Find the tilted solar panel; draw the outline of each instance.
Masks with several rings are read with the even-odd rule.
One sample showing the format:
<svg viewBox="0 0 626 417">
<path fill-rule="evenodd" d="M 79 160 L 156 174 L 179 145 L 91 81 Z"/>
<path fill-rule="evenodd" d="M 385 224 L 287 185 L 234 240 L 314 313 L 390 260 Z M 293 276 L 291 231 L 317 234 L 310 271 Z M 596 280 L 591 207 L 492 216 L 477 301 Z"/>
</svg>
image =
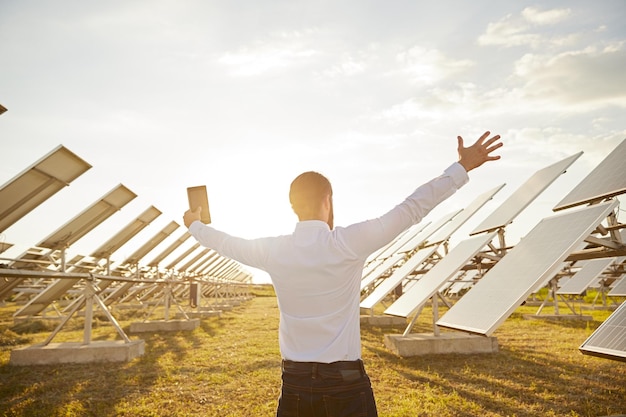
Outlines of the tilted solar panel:
<svg viewBox="0 0 626 417">
<path fill-rule="evenodd" d="M 35 246 L 51 249 L 61 249 L 69 246 L 78 240 L 94 228 L 135 198 L 136 194 L 120 183 L 112 190 L 75 217 L 40 242 Z"/>
<path fill-rule="evenodd" d="M 427 244 L 440 243 L 450 238 L 451 235 L 457 230 L 471 217 L 500 191 L 506 184 L 502 184 L 481 194 L 468 205 L 464 208 L 462 212 L 457 215 L 447 224 L 427 239 Z"/>
<path fill-rule="evenodd" d="M 626 302 L 623 302 L 589 337 L 578 349 L 584 354 L 621 361 L 626 361 Z"/>
<path fill-rule="evenodd" d="M 410 290 L 406 292 L 388 308 L 383 312 L 386 314 L 404 317 L 408 317 L 433 296 L 434 296 L 443 284 L 450 279 L 472 258 L 494 238 L 497 232 L 493 232 L 488 234 L 476 236 L 465 240 L 456 245 L 452 250 L 416 282 Z"/>
<path fill-rule="evenodd" d="M 557 211 L 614 196 L 626 193 L 626 140 L 623 140 L 603 161 L 568 194 L 555 206 L 553 210 Z"/>
<path fill-rule="evenodd" d="M 379 302 L 396 287 L 434 253 L 437 248 L 433 246 L 421 249 L 410 257 L 404 264 L 393 271 L 392 275 L 388 277 L 367 297 L 361 302 L 360 307 L 363 308 L 371 308 Z"/>
<path fill-rule="evenodd" d="M 546 218 L 536 226 L 477 283 L 436 323 L 440 326 L 489 336 L 532 292 L 541 281 L 556 273 L 567 256 L 582 241 L 618 206 L 617 200 L 604 203 Z"/>
<path fill-rule="evenodd" d="M 162 214 L 161 211 L 153 206 L 151 206 L 103 244 L 91 254 L 92 257 L 97 258 L 106 258 L 119 249 L 134 236 L 150 224 L 154 220 Z"/>
<path fill-rule="evenodd" d="M 557 294 L 564 295 L 579 295 L 588 288 L 595 279 L 614 262 L 615 258 L 601 258 L 587 261 L 584 266 L 557 290 Z"/>
<path fill-rule="evenodd" d="M 571 156 L 538 171 L 534 174 L 512 194 L 489 216 L 469 234 L 472 235 L 487 231 L 491 231 L 506 226 L 533 201 L 569 167 L 574 162 L 583 154 L 580 152 Z"/>
<path fill-rule="evenodd" d="M 613 296 L 626 297 L 626 274 L 619 279 L 607 294 L 609 296 Z"/>
<path fill-rule="evenodd" d="M 53 150 L 21 173 L 0 187 L 0 233 L 5 230 L 57 192 L 67 186 L 78 177 L 91 168 L 91 165 L 80 158 L 63 146 L 59 146 Z"/>
</svg>

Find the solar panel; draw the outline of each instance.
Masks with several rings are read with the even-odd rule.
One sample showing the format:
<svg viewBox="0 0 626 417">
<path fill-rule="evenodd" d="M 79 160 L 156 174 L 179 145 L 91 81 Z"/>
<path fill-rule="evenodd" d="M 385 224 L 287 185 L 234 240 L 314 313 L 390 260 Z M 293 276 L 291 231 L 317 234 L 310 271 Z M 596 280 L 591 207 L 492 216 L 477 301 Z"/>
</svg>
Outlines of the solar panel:
<svg viewBox="0 0 626 417">
<path fill-rule="evenodd" d="M 494 197 L 493 196 L 503 188 L 506 184 L 502 184 L 480 195 L 449 222 L 432 236 L 427 239 L 427 244 L 435 244 L 445 241 L 472 216 L 490 200 Z"/>
<path fill-rule="evenodd" d="M 93 252 L 91 256 L 98 259 L 107 258 L 121 247 L 158 217 L 163 213 L 153 206 L 151 206 L 141 214 Z"/>
<path fill-rule="evenodd" d="M 600 200 L 610 197 L 626 193 L 626 140 L 623 140 L 603 161 L 568 194 L 552 209 L 556 211 Z"/>
<path fill-rule="evenodd" d="M 147 264 L 152 267 L 156 266 L 168 256 L 176 249 L 181 245 L 189 238 L 191 237 L 190 232 L 186 231 L 169 246 L 165 250 L 155 257 L 152 261 Z"/>
<path fill-rule="evenodd" d="M 186 257 L 198 248 L 200 247 L 200 243 L 194 243 L 192 247 L 191 247 L 186 250 L 175 259 L 168 264 L 165 268 L 166 269 L 172 269 Z"/>
<path fill-rule="evenodd" d="M 489 335 L 527 298 L 540 282 L 548 276 L 555 274 L 569 253 L 595 229 L 607 215 L 618 206 L 617 200 L 604 203 L 543 219 L 506 255 L 497 263 L 436 323 L 440 326 L 480 334 Z"/>
<path fill-rule="evenodd" d="M 191 268 L 191 272 L 201 275 L 205 270 L 209 269 L 210 265 L 217 259 L 221 258 L 221 256 L 215 252 L 207 256 L 192 269 Z"/>
<path fill-rule="evenodd" d="M 551 184 L 577 159 L 583 154 L 580 152 L 571 156 L 538 171 L 534 174 L 521 186 L 512 194 L 489 216 L 472 231 L 470 235 L 477 234 L 483 232 L 495 230 L 511 223 L 516 216 L 520 213 L 546 189 Z"/>
<path fill-rule="evenodd" d="M 556 293 L 560 295 L 580 295 L 590 286 L 592 282 L 596 280 L 604 270 L 606 270 L 615 259 L 615 258 L 602 258 L 587 261 L 580 270 L 576 273 L 558 289 Z"/>
<path fill-rule="evenodd" d="M 123 264 L 130 265 L 138 264 L 140 260 L 165 239 L 180 226 L 174 221 L 172 221 L 167 225 L 160 231 L 154 236 L 140 247 L 131 255 L 123 262 Z"/>
<path fill-rule="evenodd" d="M 202 250 L 182 266 L 178 269 L 181 271 L 185 271 L 189 270 L 191 266 L 197 262 L 211 251 L 211 249 L 207 248 L 205 248 Z"/>
<path fill-rule="evenodd" d="M 4 252 L 14 246 L 13 244 L 4 242 L 0 242 L 0 253 Z"/>
<path fill-rule="evenodd" d="M 386 259 L 367 274 L 361 281 L 360 289 L 362 290 L 371 285 L 379 278 L 402 259 L 405 257 L 402 254 L 396 253 Z"/>
<path fill-rule="evenodd" d="M 584 354 L 622 361 L 626 361 L 626 302 L 624 302 L 599 326 L 578 349 Z"/>
<path fill-rule="evenodd" d="M 51 249 L 62 249 L 68 247 L 120 209 L 135 198 L 136 194 L 131 191 L 123 185 L 120 184 L 71 220 L 40 242 L 35 246 Z"/>
<path fill-rule="evenodd" d="M 360 305 L 361 308 L 371 308 L 379 302 L 396 287 L 434 253 L 437 248 L 435 245 L 430 247 L 421 249 L 410 257 L 403 265 L 394 270 L 392 274 L 384 280 L 381 284 L 377 286 L 375 290 L 362 301 Z"/>
<path fill-rule="evenodd" d="M 384 250 L 377 255 L 377 258 L 381 259 L 385 259 L 397 252 L 399 248 L 403 247 L 407 242 L 416 237 L 419 233 L 423 232 L 426 227 L 430 225 L 430 222 L 424 222 L 413 226 L 400 236 L 394 241 L 386 247 L 385 246 Z"/>
<path fill-rule="evenodd" d="M 449 213 L 440 218 L 437 222 L 433 223 L 427 227 L 418 234 L 411 239 L 404 245 L 398 249 L 398 252 L 408 252 L 413 250 L 423 244 L 427 239 L 462 212 L 462 208 Z"/>
<path fill-rule="evenodd" d="M 612 288 L 607 294 L 609 296 L 617 296 L 626 297 L 626 274 L 625 274 L 618 280 Z"/>
<path fill-rule="evenodd" d="M 0 189 L 0 231 L 1 233 L 50 197 L 68 185 L 92 166 L 63 146 L 59 146 L 43 157 L 28 168 L 6 183 Z"/>
<path fill-rule="evenodd" d="M 447 281 L 465 265 L 483 248 L 493 239 L 497 232 L 493 232 L 488 234 L 476 236 L 463 241 L 457 245 L 441 260 L 417 281 L 409 291 L 407 291 L 390 306 L 383 313 L 396 316 L 407 317 L 414 313 L 423 304 L 436 294 L 439 289 Z"/>
<path fill-rule="evenodd" d="M 106 258 L 125 243 L 133 236 L 161 214 L 159 210 L 153 207 L 149 207 L 148 209 L 94 252 L 93 258 Z M 42 311 L 51 303 L 61 297 L 75 285 L 81 279 L 60 279 L 52 284 L 47 288 L 35 297 L 16 313 L 16 316 L 30 316 L 38 314 Z M 82 269 L 80 264 L 74 269 Z"/>
</svg>

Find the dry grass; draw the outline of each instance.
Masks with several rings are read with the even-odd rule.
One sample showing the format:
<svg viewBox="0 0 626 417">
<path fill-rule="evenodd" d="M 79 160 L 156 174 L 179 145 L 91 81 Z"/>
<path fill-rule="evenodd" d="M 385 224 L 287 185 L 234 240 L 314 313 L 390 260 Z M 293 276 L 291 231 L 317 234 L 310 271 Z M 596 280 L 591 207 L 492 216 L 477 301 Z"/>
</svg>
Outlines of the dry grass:
<svg viewBox="0 0 626 417">
<path fill-rule="evenodd" d="M 5 416 L 272 416 L 280 388 L 280 358 L 277 342 L 278 311 L 275 298 L 262 295 L 221 316 L 202 320 L 200 327 L 193 331 L 144 335 L 146 350 L 145 355 L 128 363 L 16 367 L 8 365 L 11 350 L 18 346 L 40 342 L 49 335 L 52 326 L 37 322 L 14 325 L 11 316 L 16 306 L 8 305 L 0 309 L 0 415 Z M 577 348 L 610 312 L 597 310 L 589 312 L 595 317 L 593 322 L 553 322 L 524 320 L 521 313 L 534 313 L 537 307 L 521 307 L 495 332 L 501 349 L 497 354 L 465 355 L 433 355 L 411 358 L 399 358 L 388 351 L 383 342 L 384 333 L 400 333 L 402 328 L 362 327 L 363 357 L 374 388 L 381 417 L 410 416 L 600 416 L 626 412 L 626 363 L 581 355 Z M 82 336 L 80 318 L 76 320 L 53 341 L 80 341 Z M 113 328 L 103 323 L 94 329 L 94 339 L 115 339 Z M 429 311 L 425 308 L 415 331 L 431 332 Z M 133 318 L 118 316 L 126 330 Z"/>
</svg>

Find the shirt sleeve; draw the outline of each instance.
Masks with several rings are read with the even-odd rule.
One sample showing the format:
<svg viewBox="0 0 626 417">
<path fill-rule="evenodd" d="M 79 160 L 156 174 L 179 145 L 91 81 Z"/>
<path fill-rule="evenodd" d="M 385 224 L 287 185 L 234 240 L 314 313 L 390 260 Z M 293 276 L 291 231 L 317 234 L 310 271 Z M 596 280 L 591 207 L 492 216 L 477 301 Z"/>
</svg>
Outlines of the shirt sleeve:
<svg viewBox="0 0 626 417">
<path fill-rule="evenodd" d="M 263 242 L 268 238 L 258 239 L 245 239 L 233 236 L 204 224 L 199 221 L 196 221 L 190 225 L 189 230 L 190 234 L 202 245 L 212 249 L 221 255 L 250 266 L 262 269 L 267 257 L 267 246 Z"/>
<path fill-rule="evenodd" d="M 456 162 L 445 170 L 443 174 L 420 186 L 401 203 L 382 216 L 346 227 L 339 238 L 344 241 L 344 245 L 352 251 L 356 256 L 365 257 L 386 244 L 390 242 L 402 232 L 415 224 L 419 223 L 432 209 L 455 193 L 460 188 L 468 182 L 469 178 L 463 166 Z"/>
</svg>

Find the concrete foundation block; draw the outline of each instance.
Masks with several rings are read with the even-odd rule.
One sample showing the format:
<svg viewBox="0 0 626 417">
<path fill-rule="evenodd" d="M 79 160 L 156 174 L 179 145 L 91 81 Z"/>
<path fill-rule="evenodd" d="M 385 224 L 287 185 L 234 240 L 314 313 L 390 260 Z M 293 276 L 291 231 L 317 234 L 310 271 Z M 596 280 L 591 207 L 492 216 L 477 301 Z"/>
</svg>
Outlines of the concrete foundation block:
<svg viewBox="0 0 626 417">
<path fill-rule="evenodd" d="M 544 314 L 527 314 L 522 316 L 529 320 L 567 321 L 592 321 L 593 317 L 589 315 L 564 314 L 551 315 Z"/>
<path fill-rule="evenodd" d="M 187 331 L 195 330 L 200 325 L 200 319 L 196 319 L 186 320 L 178 320 L 138 322 L 131 323 L 130 329 L 130 333 L 155 332 Z"/>
<path fill-rule="evenodd" d="M 214 304 L 209 307 L 210 308 L 217 310 L 228 311 L 230 311 L 235 307 L 231 304 Z"/>
<path fill-rule="evenodd" d="M 211 317 L 220 317 L 222 312 L 219 310 L 205 310 L 203 311 L 196 311 L 186 312 L 187 316 L 191 318 L 195 318 L 199 319 Z M 180 313 L 178 313 L 174 316 L 178 319 L 181 319 L 185 317 Z"/>
<path fill-rule="evenodd" d="M 135 358 L 144 354 L 145 348 L 144 340 L 136 340 L 129 343 L 122 341 L 98 341 L 87 344 L 83 344 L 79 342 L 69 343 L 51 343 L 45 346 L 32 346 L 13 350 L 11 353 L 9 364 L 19 366 L 70 363 L 122 362 L 128 362 Z"/>
<path fill-rule="evenodd" d="M 426 333 L 410 334 L 406 336 L 391 334 L 387 334 L 384 338 L 386 347 L 399 356 L 404 357 L 408 357 L 432 354 L 441 354 L 458 353 L 462 354 L 483 353 L 494 353 L 498 351 L 498 347 L 497 338 L 484 336 L 449 332 L 444 332 L 437 336 L 431 333 Z"/>
<path fill-rule="evenodd" d="M 360 323 L 363 324 L 375 326 L 406 326 L 407 322 L 405 318 L 401 317 L 393 316 L 378 315 L 374 316 L 364 315 L 360 315 Z"/>
</svg>

